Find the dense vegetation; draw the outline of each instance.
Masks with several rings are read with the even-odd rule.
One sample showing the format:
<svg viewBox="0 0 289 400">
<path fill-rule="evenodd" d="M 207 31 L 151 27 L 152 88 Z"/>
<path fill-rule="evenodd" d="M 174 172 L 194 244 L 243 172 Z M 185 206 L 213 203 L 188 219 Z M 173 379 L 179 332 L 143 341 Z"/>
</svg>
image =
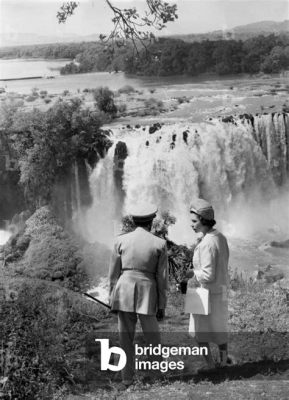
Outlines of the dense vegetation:
<svg viewBox="0 0 289 400">
<path fill-rule="evenodd" d="M 56 59 L 63 58 L 74 59 L 76 55 L 84 51 L 87 47 L 92 49 L 92 48 L 96 51 L 100 51 L 101 45 L 97 43 L 63 43 L 53 44 L 31 45 L 20 46 L 4 47 L 0 48 L 0 58 L 37 58 Z"/>
<path fill-rule="evenodd" d="M 192 76 L 204 73 L 212 73 L 220 75 L 246 73 L 276 73 L 289 68 L 289 52 L 288 35 L 284 34 L 276 35 L 272 34 L 268 36 L 261 35 L 244 41 L 230 40 L 209 40 L 189 43 L 182 40 L 167 38 L 162 38 L 153 44 L 148 45 L 147 49 L 141 48 L 137 55 L 134 47 L 129 45 L 111 50 L 98 43 L 76 43 L 37 46 L 27 46 L 0 50 L 0 57 L 24 57 L 67 58 L 74 59 L 77 63 L 71 62 L 61 69 L 62 74 L 80 73 L 96 71 L 123 71 L 127 73 L 156 76 L 177 75 L 185 74 Z"/>
<path fill-rule="evenodd" d="M 7 104 L 2 107 L 0 124 L 1 136 L 4 136 L 9 147 L 13 152 L 20 170 L 20 182 L 24 189 L 27 199 L 36 207 L 42 204 L 46 204 L 51 201 L 54 187 L 57 182 L 67 179 L 73 164 L 79 160 L 87 159 L 90 164 L 94 164 L 98 158 L 103 156 L 111 143 L 108 137 L 109 132 L 101 129 L 102 124 L 108 119 L 107 114 L 99 108 L 91 109 L 85 108 L 79 98 L 73 98 L 67 101 L 58 100 L 52 107 L 45 111 L 35 108 L 31 111 L 27 111 L 19 107 Z M 109 100 L 112 105 L 113 101 L 110 96 Z M 107 94 L 105 87 L 102 93 Z M 95 99 L 99 99 L 96 94 Z"/>
<path fill-rule="evenodd" d="M 260 72 L 269 73 L 274 73 L 289 68 L 289 50 L 288 39 L 284 36 L 277 36 L 271 35 L 266 37 L 261 36 L 250 39 L 244 42 L 232 40 L 206 41 L 199 43 L 186 43 L 180 40 L 163 39 L 151 46 L 148 53 L 144 49 L 136 58 L 130 51 L 123 59 L 123 69 L 125 72 L 149 75 L 180 75 L 184 74 L 193 76 L 203 73 L 215 73 L 219 75 L 246 73 L 256 73 Z"/>
</svg>

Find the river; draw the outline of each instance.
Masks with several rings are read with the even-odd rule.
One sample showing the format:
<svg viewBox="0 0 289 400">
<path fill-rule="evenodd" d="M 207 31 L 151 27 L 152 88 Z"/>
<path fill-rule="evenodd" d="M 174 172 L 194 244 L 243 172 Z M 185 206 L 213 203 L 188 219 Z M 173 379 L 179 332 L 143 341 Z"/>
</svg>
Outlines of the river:
<svg viewBox="0 0 289 400">
<path fill-rule="evenodd" d="M 69 60 L 65 59 L 61 60 L 29 59 L 0 59 L 0 81 L 4 79 L 18 79 L 38 77 L 39 76 L 44 77 L 51 76 L 55 77 L 60 75 L 60 68 L 64 66 Z"/>
<path fill-rule="evenodd" d="M 279 112 L 288 100 L 288 77 L 274 76 L 255 76 L 251 77 L 235 76 L 217 79 L 213 77 L 149 77 L 127 76 L 123 73 L 98 72 L 72 75 L 60 75 L 59 70 L 69 60 L 24 60 L 20 59 L 12 60 L 0 60 L 0 78 L 15 78 L 39 76 L 54 76 L 53 79 L 38 78 L 26 80 L 0 81 L 0 86 L 8 92 L 15 92 L 25 94 L 29 94 L 33 88 L 46 91 L 50 94 L 61 94 L 65 89 L 76 94 L 81 92 L 86 88 L 90 89 L 105 85 L 112 90 L 117 90 L 126 85 L 131 85 L 137 90 L 141 90 L 148 94 L 153 93 L 153 96 L 163 101 L 167 101 L 172 98 L 186 96 L 190 101 L 184 104 L 165 118 L 177 119 L 188 118 L 198 121 L 204 120 L 208 115 L 212 116 L 248 113 Z"/>
</svg>

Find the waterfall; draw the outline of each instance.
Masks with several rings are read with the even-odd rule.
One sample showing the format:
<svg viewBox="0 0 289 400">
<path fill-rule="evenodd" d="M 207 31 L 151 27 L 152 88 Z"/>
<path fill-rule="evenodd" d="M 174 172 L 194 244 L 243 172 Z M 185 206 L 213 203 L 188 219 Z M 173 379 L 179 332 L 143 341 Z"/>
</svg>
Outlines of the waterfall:
<svg viewBox="0 0 289 400">
<path fill-rule="evenodd" d="M 86 226 L 89 237 L 93 240 L 111 244 L 122 213 L 126 214 L 133 205 L 147 201 L 157 203 L 160 212 L 168 210 L 178 219 L 170 231 L 171 239 L 181 243 L 190 242 L 192 233 L 189 224 L 188 208 L 194 198 L 203 197 L 211 202 L 216 210 L 217 222 L 229 231 L 245 235 L 255 229 L 268 229 L 277 223 L 283 225 L 278 219 L 280 213 L 284 222 L 282 229 L 288 228 L 289 212 L 286 203 L 287 198 L 286 183 L 288 175 L 288 134 L 289 130 L 288 115 L 260 115 L 253 118 L 234 118 L 228 123 L 217 119 L 201 123 L 182 123 L 160 126 L 153 134 L 149 127 L 135 129 L 119 127 L 113 129 L 114 146 L 110 149 L 106 157 L 98 163 L 91 176 L 90 182 L 93 199 L 93 203 L 86 216 Z M 114 168 L 113 158 L 115 145 L 119 140 L 127 145 L 128 155 L 123 164 L 122 184 L 124 193 L 123 204 L 120 204 L 118 193 L 113 174 Z"/>
<path fill-rule="evenodd" d="M 85 212 L 86 207 L 91 201 L 90 190 L 88 187 L 88 177 L 92 174 L 92 169 L 89 165 L 87 160 L 76 160 L 73 165 L 71 170 L 70 185 L 69 187 L 70 191 L 70 203 L 72 215 L 73 225 L 76 232 L 81 236 L 86 236 L 86 228 L 83 223 Z M 64 210 L 68 209 L 67 208 L 67 202 L 64 202 Z"/>
<path fill-rule="evenodd" d="M 289 166 L 289 125 L 288 114 L 271 114 L 254 117 L 254 126 L 256 134 L 256 141 L 260 146 L 267 160 L 276 183 L 281 184 L 287 181 Z"/>
<path fill-rule="evenodd" d="M 70 191 L 71 195 L 71 210 L 73 223 L 76 228 L 77 226 L 77 231 L 82 235 L 83 235 L 82 224 L 82 217 L 81 198 L 80 185 L 78 165 L 78 164 L 76 160 L 72 166 L 71 173 Z M 66 199 L 64 202 L 64 212 L 67 213 L 68 211 L 68 207 Z"/>
<path fill-rule="evenodd" d="M 76 209 L 78 213 L 81 207 L 80 186 L 79 177 L 78 165 L 76 161 L 74 164 L 74 177 L 75 183 L 74 181 L 75 186 L 75 190 L 76 208 Z"/>
<path fill-rule="evenodd" d="M 11 232 L 5 230 L 1 230 L 0 228 L 0 246 L 5 244 L 9 239 L 12 234 L 11 233 Z"/>
<path fill-rule="evenodd" d="M 100 159 L 90 176 L 90 186 L 93 202 L 91 206 L 87 211 L 84 217 L 83 224 L 83 231 L 86 230 L 85 237 L 90 243 L 96 241 L 107 245 L 111 245 L 118 228 L 121 218 L 122 207 L 119 201 L 119 199 L 114 178 L 114 160 L 115 144 L 109 149 L 109 150 L 105 158 Z"/>
</svg>

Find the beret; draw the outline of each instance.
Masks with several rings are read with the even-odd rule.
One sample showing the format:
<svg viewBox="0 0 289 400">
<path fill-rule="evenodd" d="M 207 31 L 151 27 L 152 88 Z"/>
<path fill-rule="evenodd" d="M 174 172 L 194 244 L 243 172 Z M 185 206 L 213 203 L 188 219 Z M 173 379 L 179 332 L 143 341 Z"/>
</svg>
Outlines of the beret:
<svg viewBox="0 0 289 400">
<path fill-rule="evenodd" d="M 207 220 L 214 220 L 214 211 L 212 206 L 210 203 L 203 199 L 196 199 L 192 204 L 190 208 L 190 213 L 194 213 L 203 218 Z"/>
</svg>

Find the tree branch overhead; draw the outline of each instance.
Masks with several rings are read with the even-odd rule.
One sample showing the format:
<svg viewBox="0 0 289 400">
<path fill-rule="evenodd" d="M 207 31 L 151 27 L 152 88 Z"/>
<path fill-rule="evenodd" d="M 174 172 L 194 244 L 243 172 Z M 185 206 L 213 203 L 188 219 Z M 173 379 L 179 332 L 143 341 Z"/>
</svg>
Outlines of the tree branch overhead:
<svg viewBox="0 0 289 400">
<path fill-rule="evenodd" d="M 175 21 L 178 17 L 176 4 L 170 4 L 162 0 L 146 0 L 147 9 L 142 13 L 139 12 L 136 7 L 126 8 L 120 8 L 115 6 L 111 0 L 103 0 L 111 10 L 113 14 L 112 23 L 114 24 L 110 34 L 106 35 L 101 34 L 99 38 L 102 42 L 109 43 L 118 47 L 123 46 L 128 42 L 132 42 L 136 49 L 139 43 L 146 47 L 145 42 L 154 40 L 155 37 L 152 30 L 157 30 L 159 31 L 165 28 L 167 23 Z M 67 19 L 72 16 L 79 5 L 79 3 L 75 1 L 69 1 L 63 3 L 60 9 L 57 13 L 57 18 L 59 23 L 65 23 Z"/>
</svg>

